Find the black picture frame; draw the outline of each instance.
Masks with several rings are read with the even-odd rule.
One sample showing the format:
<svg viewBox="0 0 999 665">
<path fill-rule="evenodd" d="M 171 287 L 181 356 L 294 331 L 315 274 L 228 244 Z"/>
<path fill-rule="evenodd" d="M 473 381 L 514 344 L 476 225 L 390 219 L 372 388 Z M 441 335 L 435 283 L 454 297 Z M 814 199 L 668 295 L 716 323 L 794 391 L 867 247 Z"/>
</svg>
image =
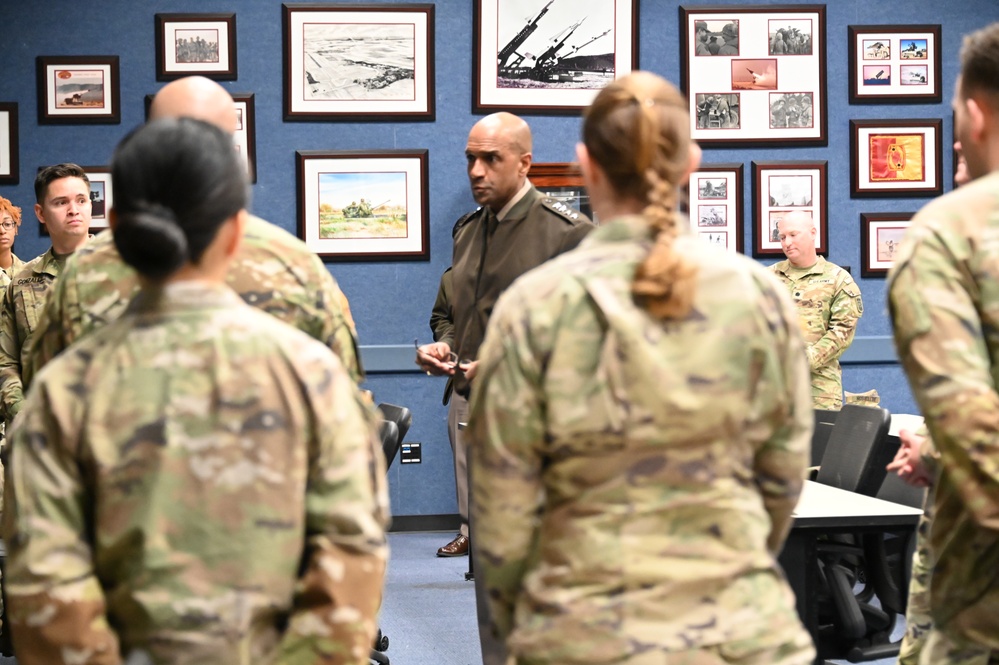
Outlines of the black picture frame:
<svg viewBox="0 0 999 665">
<path fill-rule="evenodd" d="M 932 197 L 943 193 L 942 132 L 943 123 L 941 118 L 921 118 L 917 119 L 850 119 L 851 198 L 889 197 Z"/>
<path fill-rule="evenodd" d="M 722 245 L 731 252 L 744 253 L 743 163 L 738 163 L 701 164 L 690 176 L 687 194 L 687 209 L 692 233 L 710 243 Z"/>
<path fill-rule="evenodd" d="M 157 13 L 155 18 L 156 64 L 156 77 L 158 81 L 167 81 L 192 75 L 199 75 L 218 80 L 236 80 L 238 72 L 235 13 Z"/>
<path fill-rule="evenodd" d="M 883 278 L 887 276 L 893 262 L 893 255 L 910 225 L 914 212 L 891 213 L 861 213 L 861 276 L 865 278 Z"/>
<path fill-rule="evenodd" d="M 941 24 L 920 24 L 916 25 L 848 25 L 849 102 L 855 104 L 940 103 L 942 99 L 941 36 Z M 923 51 L 914 50 L 920 42 Z"/>
<path fill-rule="evenodd" d="M 784 256 L 780 242 L 775 233 L 777 223 L 782 215 L 794 210 L 809 212 L 816 221 L 816 253 L 825 256 L 828 252 L 828 170 L 826 160 L 788 160 L 784 161 L 753 161 L 753 256 L 759 258 Z M 788 199 L 781 199 L 786 189 Z"/>
<path fill-rule="evenodd" d="M 14 102 L 0 102 L 0 184 L 19 184 L 19 127 L 18 104 Z"/>
<path fill-rule="evenodd" d="M 37 56 L 38 124 L 120 124 L 119 56 Z"/>
</svg>

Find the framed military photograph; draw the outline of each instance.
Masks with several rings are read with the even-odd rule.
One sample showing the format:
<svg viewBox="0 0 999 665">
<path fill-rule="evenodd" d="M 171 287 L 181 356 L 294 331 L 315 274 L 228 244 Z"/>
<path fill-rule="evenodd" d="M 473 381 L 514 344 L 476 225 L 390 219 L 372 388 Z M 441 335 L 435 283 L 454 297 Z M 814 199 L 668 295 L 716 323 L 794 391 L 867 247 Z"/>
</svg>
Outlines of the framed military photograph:
<svg viewBox="0 0 999 665">
<path fill-rule="evenodd" d="M 312 4 L 283 4 L 284 72 L 284 120 L 350 119 L 355 120 L 433 120 L 435 116 L 434 65 L 434 4 Z"/>
<path fill-rule="evenodd" d="M 38 124 L 120 124 L 119 83 L 119 56 L 38 56 L 36 60 L 38 95 Z"/>
<path fill-rule="evenodd" d="M 718 164 L 703 164 L 690 175 L 687 197 L 689 202 L 687 208 L 692 232 L 703 241 L 735 253 L 744 252 L 743 235 L 743 208 L 742 203 L 743 181 L 743 165 L 739 163 L 722 163 Z"/>
<path fill-rule="evenodd" d="M 886 277 L 897 255 L 900 245 L 910 225 L 914 212 L 905 213 L 861 213 L 861 276 L 865 278 Z"/>
<path fill-rule="evenodd" d="M 298 235 L 312 251 L 322 257 L 334 257 L 341 261 L 429 260 L 428 150 L 296 151 L 298 191 Z"/>
<path fill-rule="evenodd" d="M 249 181 L 253 183 L 257 182 L 256 167 L 256 150 L 254 98 L 253 93 L 232 93 L 237 115 L 237 125 L 233 137 L 235 147 L 246 167 Z"/>
<path fill-rule="evenodd" d="M 575 163 L 532 163 L 528 175 L 530 182 L 540 191 L 550 197 L 556 199 L 569 207 L 581 212 L 591 219 L 594 219 L 588 192 L 585 188 L 579 165 Z"/>
<path fill-rule="evenodd" d="M 473 0 L 473 113 L 487 113 L 503 110 L 541 114 L 574 114 L 589 104 L 598 91 L 609 82 L 638 68 L 638 0 Z"/>
<path fill-rule="evenodd" d="M 0 102 L 0 184 L 17 184 L 19 180 L 19 156 L 18 133 L 19 128 L 18 109 L 18 104 L 14 102 Z"/>
<path fill-rule="evenodd" d="M 160 13 L 155 15 L 157 81 L 165 81 L 196 74 L 218 80 L 235 80 L 237 76 L 236 19 L 235 13 L 199 14 Z"/>
<path fill-rule="evenodd" d="M 681 74 L 681 87 L 688 99 L 693 138 L 701 144 L 734 147 L 780 145 L 804 145 L 821 146 L 827 144 L 826 83 L 825 5 L 691 5 L 679 6 Z"/>
<path fill-rule="evenodd" d="M 793 213 L 803 213 L 811 217 L 816 229 L 815 246 L 818 254 L 824 255 L 828 252 L 827 241 L 828 236 L 827 161 L 782 161 L 752 162 L 753 176 L 753 230 L 754 234 L 753 255 L 759 258 L 783 256 L 778 224 L 787 215 Z"/>
<path fill-rule="evenodd" d="M 942 161 L 942 119 L 891 119 L 887 120 L 850 120 L 851 176 L 851 196 L 856 198 L 871 197 L 899 197 L 936 196 L 943 192 Z"/>
<path fill-rule="evenodd" d="M 941 85 L 941 26 L 937 24 L 919 25 L 848 25 L 849 86 L 850 104 L 929 103 L 940 103 L 942 98 Z"/>
<path fill-rule="evenodd" d="M 90 227 L 91 234 L 108 228 L 108 213 L 114 203 L 110 166 L 83 166 L 90 182 L 91 215 L 92 219 Z"/>
</svg>

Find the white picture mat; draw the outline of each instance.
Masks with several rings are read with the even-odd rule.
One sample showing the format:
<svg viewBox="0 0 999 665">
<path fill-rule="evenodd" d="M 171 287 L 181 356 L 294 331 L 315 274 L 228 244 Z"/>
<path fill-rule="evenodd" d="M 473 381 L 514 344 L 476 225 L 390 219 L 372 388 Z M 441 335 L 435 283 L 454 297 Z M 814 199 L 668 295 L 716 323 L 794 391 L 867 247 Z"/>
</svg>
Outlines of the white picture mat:
<svg viewBox="0 0 999 665">
<path fill-rule="evenodd" d="M 935 62 L 937 45 L 934 33 L 924 32 L 898 32 L 868 33 L 858 33 L 854 46 L 857 69 L 856 75 L 857 81 L 855 95 L 860 98 L 872 96 L 889 95 L 897 95 L 930 94 L 939 90 L 940 83 L 936 78 Z M 879 86 L 864 85 L 864 66 L 875 66 L 882 65 L 891 69 L 891 85 Z M 901 85 L 901 65 L 926 65 L 927 79 L 926 85 Z M 927 43 L 927 57 L 923 59 L 902 59 L 899 51 L 902 40 L 925 39 Z M 864 60 L 864 42 L 881 41 L 890 44 L 890 58 L 885 60 Z"/>
<path fill-rule="evenodd" d="M 87 175 L 91 183 L 99 182 L 104 184 L 104 214 L 100 216 L 92 215 L 91 232 L 108 228 L 108 213 L 114 204 L 114 200 L 111 176 L 110 172 L 101 172 L 87 171 Z"/>
<path fill-rule="evenodd" d="M 229 23 L 225 21 L 211 21 L 183 22 L 165 21 L 164 26 L 165 37 L 164 42 L 164 66 L 167 71 L 173 73 L 181 73 L 185 72 L 198 73 L 227 72 L 232 68 L 229 59 L 230 46 L 229 41 Z M 176 45 L 177 31 L 187 31 L 190 30 L 212 30 L 218 32 L 218 47 L 219 63 L 192 63 L 178 62 Z"/>
<path fill-rule="evenodd" d="M 689 194 L 690 224 L 691 232 L 704 241 L 709 239 L 702 235 L 722 232 L 726 234 L 725 248 L 734 253 L 740 253 L 742 248 L 737 246 L 739 237 L 738 228 L 739 223 L 738 206 L 742 193 L 738 187 L 738 177 L 735 171 L 696 171 L 691 173 L 689 183 Z M 710 227 L 700 226 L 699 206 L 710 206 L 725 207 L 725 226 Z M 724 181 L 727 195 L 722 198 L 700 198 L 701 180 Z"/>
<path fill-rule="evenodd" d="M 116 110 L 112 108 L 113 81 L 111 75 L 113 66 L 102 64 L 75 64 L 67 66 L 62 66 L 58 65 L 46 65 L 44 74 L 45 78 L 46 100 L 47 107 L 46 114 L 50 116 L 73 116 L 77 117 L 86 115 L 103 116 L 113 115 Z M 57 108 L 56 75 L 59 71 L 82 72 L 101 72 L 103 89 L 103 108 L 76 106 L 65 108 Z"/>
<path fill-rule="evenodd" d="M 898 242 L 911 225 L 911 220 L 882 220 L 868 222 L 868 245 L 866 249 L 869 269 L 889 270 L 894 265 L 894 260 L 879 260 L 879 248 L 883 251 L 891 251 L 884 246 L 887 240 Z M 896 256 L 898 249 L 897 244 L 893 250 Z M 898 229 L 901 233 L 887 233 Z"/>
<path fill-rule="evenodd" d="M 11 114 L 7 111 L 0 111 L 0 176 L 10 176 L 12 167 L 10 137 L 10 126 Z"/>
<path fill-rule="evenodd" d="M 822 226 L 825 222 L 821 215 L 824 208 L 821 171 L 817 169 L 769 169 L 763 168 L 760 173 L 760 181 L 762 190 L 759 194 L 759 203 L 760 207 L 759 216 L 760 231 L 764 231 L 761 237 L 760 248 L 764 250 L 777 250 L 782 252 L 782 247 L 779 240 L 773 240 L 773 226 L 771 222 L 771 213 L 777 215 L 794 211 L 802 211 L 811 214 L 816 231 L 815 244 L 816 249 L 821 249 Z M 811 176 L 811 206 L 790 206 L 770 205 L 770 197 L 769 184 L 771 176 L 781 177 L 790 176 Z"/>
<path fill-rule="evenodd" d="M 936 168 L 938 157 L 935 153 L 938 140 L 936 127 L 889 126 L 887 127 L 859 127 L 857 133 L 858 163 L 852 166 L 857 169 L 858 191 L 872 190 L 897 190 L 902 191 L 936 185 L 941 177 Z M 923 181 L 873 181 L 870 176 L 870 138 L 874 135 L 911 135 L 914 134 L 923 134 Z"/>
<path fill-rule="evenodd" d="M 233 140 L 247 173 L 248 177 L 252 177 L 251 167 L 249 163 L 248 118 L 248 104 L 246 101 L 234 100 L 235 107 L 239 113 L 240 123 L 233 135 Z"/>
</svg>

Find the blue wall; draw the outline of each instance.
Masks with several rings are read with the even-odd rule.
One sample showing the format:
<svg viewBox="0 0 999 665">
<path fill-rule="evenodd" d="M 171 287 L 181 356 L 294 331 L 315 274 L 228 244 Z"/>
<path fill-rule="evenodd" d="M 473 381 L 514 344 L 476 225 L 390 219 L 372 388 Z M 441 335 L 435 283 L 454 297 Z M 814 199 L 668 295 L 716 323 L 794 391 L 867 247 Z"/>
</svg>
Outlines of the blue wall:
<svg viewBox="0 0 999 665">
<path fill-rule="evenodd" d="M 278 0 L 159 0 L 155 3 L 120 0 L 85 3 L 67 0 L 24 2 L 2 0 L 4 27 L 0 48 L 0 101 L 17 101 L 20 115 L 20 185 L 0 187 L 0 194 L 20 205 L 27 215 L 14 251 L 28 259 L 48 248 L 32 216 L 32 178 L 38 166 L 67 160 L 90 165 L 106 164 L 118 139 L 144 119 L 143 98 L 163 85 L 155 80 L 154 19 L 155 12 L 237 12 L 238 80 L 222 83 L 232 92 L 255 92 L 258 168 L 254 212 L 294 232 L 296 225 L 295 149 L 430 148 L 431 260 L 427 262 L 329 264 L 351 301 L 369 368 L 374 369 L 367 383 L 379 400 L 409 405 L 417 415 L 408 440 L 423 442 L 423 464 L 393 467 L 391 478 L 393 508 L 397 516 L 455 513 L 452 471 L 440 397 L 444 382 L 410 371 L 412 339 L 429 340 L 428 318 L 441 271 L 450 263 L 450 228 L 455 219 L 472 207 L 462 156 L 467 131 L 477 118 L 471 113 L 472 21 L 471 0 L 436 1 L 436 121 L 416 123 L 283 122 L 281 4 Z M 817 159 L 829 160 L 829 260 L 860 270 L 860 212 L 916 211 L 926 200 L 884 199 L 855 200 L 849 197 L 849 118 L 943 118 L 945 147 L 952 136 L 949 98 L 958 70 L 957 56 L 961 35 L 999 18 L 997 0 L 912 0 L 902 3 L 838 0 L 827 3 L 827 34 L 829 145 L 823 148 L 706 150 L 705 161 L 745 163 L 745 238 L 751 243 L 751 165 L 752 160 Z M 847 25 L 887 23 L 942 23 L 944 104 L 849 106 L 848 102 Z M 116 55 L 121 56 L 121 125 L 38 126 L 35 65 L 36 55 Z M 896 412 L 915 412 L 911 397 L 885 337 L 891 332 L 884 308 L 884 280 L 860 279 L 866 307 L 845 373 L 846 390 L 878 389 L 886 406 Z M 640 0 L 639 66 L 679 81 L 679 36 L 677 2 Z M 576 117 L 529 117 L 535 136 L 534 160 L 538 162 L 571 161 L 579 128 Z M 949 188 L 951 167 L 949 146 L 944 149 L 944 174 Z M 741 4 L 722 0 L 711 4 Z M 782 4 L 758 0 L 754 4 Z"/>
</svg>

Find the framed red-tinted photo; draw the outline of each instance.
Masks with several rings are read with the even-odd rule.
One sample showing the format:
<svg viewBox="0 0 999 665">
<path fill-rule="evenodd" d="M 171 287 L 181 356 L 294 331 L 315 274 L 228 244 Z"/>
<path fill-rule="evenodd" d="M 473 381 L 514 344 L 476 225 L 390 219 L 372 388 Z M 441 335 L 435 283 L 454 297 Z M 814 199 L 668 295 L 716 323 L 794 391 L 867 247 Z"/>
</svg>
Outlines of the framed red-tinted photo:
<svg viewBox="0 0 999 665">
<path fill-rule="evenodd" d="M 942 159 L 942 119 L 890 119 L 886 120 L 851 120 L 851 197 L 902 197 L 935 196 L 943 192 Z"/>
</svg>

